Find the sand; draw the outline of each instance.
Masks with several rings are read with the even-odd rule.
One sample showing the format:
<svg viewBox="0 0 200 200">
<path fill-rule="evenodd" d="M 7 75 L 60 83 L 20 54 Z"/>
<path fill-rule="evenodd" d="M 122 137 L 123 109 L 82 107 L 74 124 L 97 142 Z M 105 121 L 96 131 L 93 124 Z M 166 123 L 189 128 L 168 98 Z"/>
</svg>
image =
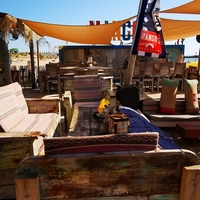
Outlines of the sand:
<svg viewBox="0 0 200 200">
<path fill-rule="evenodd" d="M 30 56 L 20 56 L 17 58 L 11 58 L 10 65 L 11 63 L 11 69 L 14 69 L 19 70 L 20 68 L 20 66 L 28 66 L 30 69 Z M 57 63 L 59 62 L 59 58 L 57 57 L 54 58 L 56 59 L 49 58 L 45 58 L 41 60 L 40 58 L 39 63 L 40 70 L 43 70 L 44 69 L 46 64 L 51 63 Z M 36 56 L 34 57 L 35 67 L 38 67 L 38 61 Z"/>
</svg>

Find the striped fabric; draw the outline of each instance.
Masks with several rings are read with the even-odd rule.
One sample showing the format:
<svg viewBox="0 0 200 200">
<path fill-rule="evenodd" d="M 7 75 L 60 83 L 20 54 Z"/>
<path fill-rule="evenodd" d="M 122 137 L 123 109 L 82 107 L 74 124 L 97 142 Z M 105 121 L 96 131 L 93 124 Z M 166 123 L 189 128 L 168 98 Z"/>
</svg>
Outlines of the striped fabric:
<svg viewBox="0 0 200 200">
<path fill-rule="evenodd" d="M 46 113 L 42 114 L 28 114 L 21 122 L 11 129 L 8 131 L 15 132 L 29 132 L 40 131 L 41 133 L 46 135 L 46 137 L 52 137 L 51 133 L 52 134 L 56 128 L 58 123 L 58 118 L 56 113 Z"/>
<path fill-rule="evenodd" d="M 59 119 L 57 114 L 55 113 L 47 113 L 43 114 L 28 114 L 25 118 L 24 120 L 23 120 L 18 124 L 16 126 L 9 130 L 11 132 L 41 132 L 41 134 L 45 134 L 45 138 L 49 138 L 53 137 L 53 133 L 54 134 L 57 127 L 58 121 Z M 39 135 L 38 139 L 33 142 L 33 150 L 34 155 L 37 155 L 41 148 L 43 144 L 43 137 Z"/>
<path fill-rule="evenodd" d="M 34 114 L 29 114 L 28 111 L 28 107 L 25 100 L 21 87 L 18 83 L 12 83 L 12 84 L 1 87 L 0 88 L 0 125 L 6 133 L 7 132 L 37 132 L 37 131 L 44 135 L 45 135 L 46 138 L 53 137 L 53 135 L 56 129 L 60 119 L 56 113 Z M 43 144 L 43 137 L 39 136 L 37 140 L 34 141 L 33 145 L 34 155 L 38 154 L 39 150 Z"/>
<path fill-rule="evenodd" d="M 22 112 L 19 106 L 18 107 L 19 103 L 18 104 L 17 99 L 13 89 L 7 86 L 2 86 L 4 87 L 0 87 L 0 124 L 4 131 L 8 131 L 14 127 L 19 123 L 25 118 L 25 116 Z"/>
<path fill-rule="evenodd" d="M 51 137 L 58 124 L 58 118 L 56 113 L 36 114 L 28 114 L 28 107 L 25 100 L 21 87 L 17 82 L 1 87 L 0 88 L 0 124 L 5 132 L 26 132 L 39 131 L 43 134 L 47 135 L 47 137 Z"/>
<path fill-rule="evenodd" d="M 101 81 L 99 76 L 93 75 L 88 75 L 84 76 L 74 76 L 74 94 L 75 102 L 84 102 L 95 101 L 99 101 L 102 99 L 101 88 Z"/>
<path fill-rule="evenodd" d="M 124 152 L 131 151 L 143 152 L 147 151 L 158 150 L 158 144 L 159 134 L 156 132 L 148 132 L 144 133 L 137 133 L 131 134 L 133 133 L 125 134 L 115 134 L 103 135 L 93 136 L 71 137 L 65 137 L 57 139 L 58 138 L 53 138 L 46 139 L 44 140 L 45 146 L 45 155 L 62 154 L 88 153 L 96 153 L 113 152 L 126 151 Z"/>
<path fill-rule="evenodd" d="M 23 113 L 24 114 L 26 114 L 24 115 L 28 114 L 28 108 L 24 95 L 23 96 L 21 85 L 17 82 L 10 84 L 9 86 L 13 88 L 14 91 L 17 98 L 18 105 Z"/>
</svg>

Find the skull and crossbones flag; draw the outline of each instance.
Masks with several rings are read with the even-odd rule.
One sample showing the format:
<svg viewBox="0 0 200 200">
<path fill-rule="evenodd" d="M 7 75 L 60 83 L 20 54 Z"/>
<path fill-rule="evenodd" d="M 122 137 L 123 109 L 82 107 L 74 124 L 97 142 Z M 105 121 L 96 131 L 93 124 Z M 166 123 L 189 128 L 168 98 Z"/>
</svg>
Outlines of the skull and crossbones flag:
<svg viewBox="0 0 200 200">
<path fill-rule="evenodd" d="M 145 56 L 159 58 L 164 58 L 166 57 L 166 53 L 163 35 L 162 31 L 161 22 L 159 17 L 160 5 L 160 0 L 141 0 L 140 3 L 138 12 L 137 23 L 134 36 L 131 52 L 134 55 Z"/>
</svg>

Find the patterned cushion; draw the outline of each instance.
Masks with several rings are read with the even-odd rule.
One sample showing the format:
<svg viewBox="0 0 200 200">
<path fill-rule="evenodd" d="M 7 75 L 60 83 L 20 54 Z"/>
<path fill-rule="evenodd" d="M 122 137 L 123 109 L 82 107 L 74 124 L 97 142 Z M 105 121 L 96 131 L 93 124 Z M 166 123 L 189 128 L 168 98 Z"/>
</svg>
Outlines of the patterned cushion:
<svg viewBox="0 0 200 200">
<path fill-rule="evenodd" d="M 99 101 L 102 99 L 101 88 L 101 84 L 100 77 L 95 75 L 89 75 L 85 76 L 74 76 L 74 94 L 75 102 L 80 102 L 95 101 Z"/>
<path fill-rule="evenodd" d="M 14 92 L 16 96 L 16 99 L 18 103 L 19 108 L 20 108 L 23 113 L 24 114 L 28 114 L 28 108 L 24 95 L 23 95 L 21 86 L 18 82 L 14 82 L 14 83 L 4 86 L 1 88 L 7 90 L 12 89 Z"/>
<path fill-rule="evenodd" d="M 4 131 L 9 131 L 18 124 L 25 118 L 25 116 L 22 112 L 17 101 L 17 99 L 13 89 L 7 86 L 2 86 L 4 87 L 0 87 L 0 124 Z"/>
<path fill-rule="evenodd" d="M 25 114 L 28 114 L 28 108 L 25 98 L 23 94 L 21 85 L 17 82 L 10 84 L 9 86 L 13 88 L 14 91 L 16 96 L 17 96 L 17 101 L 20 108 L 23 113 L 23 114 L 27 115 Z"/>
<path fill-rule="evenodd" d="M 191 80 L 185 79 L 185 104 L 186 108 L 185 112 L 188 114 L 198 114 L 199 112 L 198 95 L 196 94 L 198 94 L 197 90 L 198 80 L 195 79 Z"/>
<path fill-rule="evenodd" d="M 157 132 L 153 132 L 149 133 L 119 134 L 113 134 L 98 136 L 93 136 L 71 137 L 62 137 L 56 138 L 50 139 L 52 138 L 46 139 L 44 140 L 45 148 L 45 155 L 59 154 L 63 154 L 86 153 L 97 153 L 108 152 L 131 151 L 147 151 L 154 150 L 158 149 L 158 138 L 159 136 Z"/>
<path fill-rule="evenodd" d="M 58 118 L 56 113 L 47 113 L 43 114 L 28 114 L 24 120 L 23 120 L 9 131 L 14 132 L 39 132 L 43 135 L 45 135 L 45 138 L 53 137 L 53 135 L 55 132 L 58 122 Z M 41 136 L 39 136 L 37 140 L 34 141 L 33 145 L 34 155 L 37 155 L 40 150 L 43 144 L 43 137 Z"/>
<path fill-rule="evenodd" d="M 163 78 L 162 81 L 162 87 L 160 103 L 160 111 L 161 113 L 170 114 L 175 114 L 176 95 L 178 89 L 179 81 L 177 80 L 173 80 L 165 78 Z"/>
<path fill-rule="evenodd" d="M 57 125 L 58 121 L 57 123 L 58 118 L 56 113 L 46 113 L 42 114 L 29 114 L 18 124 L 9 131 L 16 132 L 33 132 L 38 131 L 42 133 L 40 134 L 45 134 L 47 138 L 48 137 L 52 137 L 53 136 L 49 134 L 51 133 L 51 134 L 55 131 L 51 131 L 56 129 Z"/>
</svg>

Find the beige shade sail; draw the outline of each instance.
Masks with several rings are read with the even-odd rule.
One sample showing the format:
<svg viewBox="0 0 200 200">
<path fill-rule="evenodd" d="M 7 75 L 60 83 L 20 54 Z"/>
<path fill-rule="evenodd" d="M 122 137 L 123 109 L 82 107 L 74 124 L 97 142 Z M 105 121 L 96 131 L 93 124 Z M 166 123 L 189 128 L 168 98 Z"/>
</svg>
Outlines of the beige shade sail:
<svg viewBox="0 0 200 200">
<path fill-rule="evenodd" d="M 43 36 L 47 36 L 63 40 L 77 43 L 88 44 L 110 44 L 113 36 L 116 30 L 121 27 L 124 23 L 134 18 L 132 17 L 127 19 L 109 24 L 98 25 L 92 26 L 71 26 L 51 24 L 37 22 L 25 20 L 21 20 L 35 32 L 39 35 Z M 161 22 L 163 30 L 163 33 L 165 41 L 170 41 L 193 36 L 200 34 L 200 21 L 190 20 L 176 20 L 161 18 Z"/>
<path fill-rule="evenodd" d="M 181 38 L 185 38 L 198 35 L 200 34 L 200 21 L 195 21 L 177 20 L 173 20 L 169 19 L 161 18 L 161 22 L 163 30 L 163 33 L 165 41 L 169 41 L 176 40 Z"/>
<path fill-rule="evenodd" d="M 134 16 L 127 19 L 107 24 L 96 25 L 92 26 L 87 25 L 85 26 L 75 26 L 65 25 L 51 24 L 21 19 L 20 20 L 36 33 L 41 36 L 48 36 L 54 38 L 60 39 L 66 41 L 83 44 L 106 44 L 111 45 L 111 40 L 117 30 L 126 22 L 137 18 Z M 180 20 L 161 18 L 161 22 L 163 30 L 164 40 L 169 41 L 195 36 L 200 34 L 200 20 Z M 195 0 L 183 5 L 170 9 L 159 12 L 161 13 L 169 13 L 196 14 L 200 14 L 200 0 Z M 134 34 L 134 28 L 132 28 Z"/>
<path fill-rule="evenodd" d="M 168 13 L 183 14 L 200 14 L 200 0 L 195 0 L 193 1 L 192 1 L 188 3 L 184 4 L 180 6 L 169 9 L 162 11 L 159 12 L 162 13 Z"/>
<path fill-rule="evenodd" d="M 41 36 L 47 36 L 63 40 L 77 43 L 88 44 L 110 44 L 111 40 L 111 39 L 114 35 L 115 31 L 121 27 L 124 23 L 134 18 L 135 17 L 130 17 L 130 18 L 115 22 L 107 24 L 88 26 L 90 25 L 84 26 L 77 26 L 61 25 L 44 23 L 26 20 L 24 19 L 19 19 L 24 23 L 36 33 Z"/>
</svg>

